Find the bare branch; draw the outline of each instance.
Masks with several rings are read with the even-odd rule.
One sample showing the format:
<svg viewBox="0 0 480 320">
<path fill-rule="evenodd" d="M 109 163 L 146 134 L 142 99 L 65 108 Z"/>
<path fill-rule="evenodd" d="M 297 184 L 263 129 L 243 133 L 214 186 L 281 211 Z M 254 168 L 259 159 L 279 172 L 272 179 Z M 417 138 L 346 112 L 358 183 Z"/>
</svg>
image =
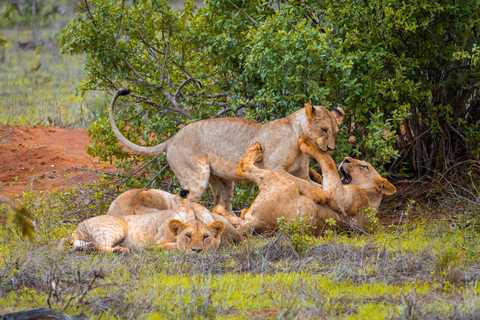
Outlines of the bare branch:
<svg viewBox="0 0 480 320">
<path fill-rule="evenodd" d="M 164 61 L 162 68 L 161 86 L 162 87 L 163 87 L 165 76 L 165 69 L 167 61 L 169 46 L 170 45 L 171 31 L 170 23 L 168 23 L 168 40 L 167 44 L 165 48 Z"/>
<path fill-rule="evenodd" d="M 471 90 L 478 89 L 476 88 L 480 87 L 480 82 L 469 86 L 462 86 L 462 90 L 470 91 Z"/>
<path fill-rule="evenodd" d="M 175 94 L 174 95 L 175 99 L 177 97 L 183 87 L 189 83 L 193 81 L 194 81 L 194 79 L 190 77 L 191 78 L 186 79 L 178 88 Z"/>
<path fill-rule="evenodd" d="M 127 65 L 136 76 L 141 79 L 148 85 L 152 87 L 154 87 L 154 85 L 143 77 L 140 73 L 138 73 L 134 67 L 125 59 L 127 58 L 124 58 L 124 60 Z"/>
<path fill-rule="evenodd" d="M 178 103 L 174 97 L 167 91 L 162 86 L 155 89 L 155 91 L 161 92 L 172 104 L 175 108 L 170 108 L 155 104 L 156 105 L 163 108 L 180 113 L 185 116 L 189 119 L 194 119 L 194 117 L 188 112 L 182 109 L 178 104 Z M 144 81 L 144 83 L 151 87 L 155 87 L 152 83 L 147 80 L 139 73 L 133 67 L 125 58 L 124 60 L 125 62 L 135 75 Z M 131 78 L 126 78 L 129 80 L 136 83 L 141 85 L 142 83 L 141 84 L 138 80 Z M 140 98 L 147 99 L 147 101 L 143 102 L 147 102 L 148 98 L 142 97 Z"/>
<path fill-rule="evenodd" d="M 131 96 L 141 100 L 138 102 L 142 102 L 159 108 L 164 109 L 178 113 L 182 114 L 184 116 L 190 120 L 196 119 L 189 113 L 189 112 L 180 108 L 174 108 L 162 105 L 152 102 L 149 98 L 145 97 L 139 95 L 131 94 Z M 129 80 L 134 81 L 133 79 L 129 79 Z"/>
<path fill-rule="evenodd" d="M 120 32 L 123 20 L 124 14 L 124 10 L 125 0 L 122 0 L 121 17 L 119 23 L 117 32 L 115 40 L 116 44 L 118 41 L 118 39 L 120 35 Z"/>
<path fill-rule="evenodd" d="M 221 116 L 231 111 L 233 109 L 231 108 L 227 108 L 225 109 L 224 109 L 214 115 L 209 118 L 213 119 L 211 118 L 216 118 Z M 243 107 L 244 109 L 244 105 L 240 106 L 237 110 L 237 111 L 242 109 Z"/>
<path fill-rule="evenodd" d="M 230 97 L 232 96 L 228 93 L 224 92 L 224 93 L 208 95 L 203 95 L 203 97 L 207 99 L 211 99 L 223 97 Z"/>
<path fill-rule="evenodd" d="M 257 24 L 257 22 L 246 13 L 243 10 L 238 7 L 233 3 L 229 0 L 227 1 L 234 6 L 236 8 L 247 17 L 254 23 Z"/>
</svg>

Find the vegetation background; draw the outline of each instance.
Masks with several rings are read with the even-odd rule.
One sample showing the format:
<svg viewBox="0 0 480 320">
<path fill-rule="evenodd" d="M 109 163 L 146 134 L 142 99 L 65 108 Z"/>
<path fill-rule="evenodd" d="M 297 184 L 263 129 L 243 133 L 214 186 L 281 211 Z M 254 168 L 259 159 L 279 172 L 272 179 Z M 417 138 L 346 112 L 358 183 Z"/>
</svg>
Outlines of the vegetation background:
<svg viewBox="0 0 480 320">
<path fill-rule="evenodd" d="M 53 0 L 1 0 L 0 59 L 0 123 L 20 125 L 51 125 L 68 128 L 88 126 L 91 140 L 90 155 L 115 163 L 120 170 L 118 176 L 100 175 L 97 183 L 49 193 L 30 191 L 15 196 L 17 210 L 29 212 L 35 242 L 22 238 L 22 231 L 6 220 L 16 216 L 6 205 L 0 207 L 0 284 L 0 314 L 43 305 L 70 314 L 82 311 L 94 319 L 244 318 L 433 319 L 475 319 L 479 311 L 480 248 L 478 210 L 480 206 L 479 174 L 480 112 L 478 94 L 480 79 L 478 41 L 480 3 L 476 1 L 340 1 L 206 1 L 201 5 L 189 2 L 173 9 L 167 1 L 119 1 L 97 0 L 72 3 Z M 347 155 L 365 158 L 397 180 L 398 196 L 387 199 L 370 234 L 327 233 L 323 238 L 311 239 L 296 223 L 288 223 L 276 237 L 247 239 L 241 245 L 202 255 L 162 252 L 155 248 L 128 256 L 71 253 L 54 245 L 84 218 L 104 213 L 114 196 L 124 188 L 149 186 L 176 189 L 164 159 L 134 156 L 117 145 L 106 116 L 109 94 L 122 86 L 135 91 L 118 111 L 117 118 L 130 140 L 153 145 L 191 121 L 220 116 L 243 116 L 263 122 L 285 116 L 308 102 L 329 107 L 342 106 L 348 115 L 338 141 L 337 159 Z M 250 185 L 237 187 L 236 208 L 247 206 L 256 192 Z M 208 193 L 203 203 L 211 204 Z"/>
</svg>

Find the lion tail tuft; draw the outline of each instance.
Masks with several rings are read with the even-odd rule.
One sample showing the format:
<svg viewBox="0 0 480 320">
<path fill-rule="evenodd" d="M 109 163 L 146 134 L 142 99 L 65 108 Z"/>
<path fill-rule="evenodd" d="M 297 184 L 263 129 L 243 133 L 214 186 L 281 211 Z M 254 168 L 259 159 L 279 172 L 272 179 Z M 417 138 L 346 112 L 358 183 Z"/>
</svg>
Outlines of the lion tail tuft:
<svg viewBox="0 0 480 320">
<path fill-rule="evenodd" d="M 118 94 L 121 96 L 125 96 L 130 94 L 131 92 L 131 90 L 129 89 L 120 89 L 119 91 L 118 89 Z"/>
<path fill-rule="evenodd" d="M 189 194 L 189 190 L 183 189 L 182 189 L 179 194 L 180 194 L 180 197 L 183 198 L 187 198 L 188 194 Z"/>
</svg>

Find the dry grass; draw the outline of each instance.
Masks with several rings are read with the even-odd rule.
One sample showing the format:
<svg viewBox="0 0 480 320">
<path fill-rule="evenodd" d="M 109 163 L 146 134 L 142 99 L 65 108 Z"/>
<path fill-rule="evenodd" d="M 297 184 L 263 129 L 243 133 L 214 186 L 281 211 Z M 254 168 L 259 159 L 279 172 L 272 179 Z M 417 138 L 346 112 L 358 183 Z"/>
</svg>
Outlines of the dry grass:
<svg viewBox="0 0 480 320">
<path fill-rule="evenodd" d="M 95 213 L 100 207 L 93 201 L 90 207 L 84 207 L 97 188 L 92 186 L 89 193 L 74 191 L 48 195 L 25 194 L 22 201 L 34 214 L 39 237 L 36 245 L 20 239 L 14 228 L 3 226 L 0 238 L 0 313 L 36 307 L 50 307 L 68 314 L 77 314 L 83 311 L 94 319 L 202 319 L 206 318 L 233 319 L 269 318 L 284 319 L 374 319 L 474 319 L 479 310 L 480 248 L 479 228 L 469 226 L 478 220 L 475 215 L 469 216 L 470 225 L 463 224 L 465 215 L 456 220 L 432 219 L 429 211 L 415 205 L 417 219 L 413 222 L 380 228 L 373 235 L 343 234 L 329 234 L 315 240 L 305 252 L 297 252 L 288 237 L 281 235 L 270 237 L 250 237 L 238 245 L 202 254 L 189 254 L 181 252 L 163 252 L 155 248 L 127 255 L 70 252 L 66 249 L 58 250 L 54 245 L 55 241 L 71 232 L 78 220 Z M 407 207 L 405 214 L 412 214 L 413 207 Z M 79 207 L 85 208 L 81 213 L 73 214 Z"/>
<path fill-rule="evenodd" d="M 56 46 L 56 41 L 61 28 L 42 29 L 37 36 L 38 41 L 43 44 L 32 50 L 24 50 L 19 47 L 18 40 L 23 42 L 32 40 L 32 31 L 25 29 L 0 29 L 0 38 L 7 41 L 4 58 L 0 60 L 0 109 L 0 122 L 5 124 L 26 125 L 45 125 L 69 128 L 87 126 L 106 105 L 109 98 L 103 94 L 97 93 L 90 93 L 85 97 L 76 95 L 76 89 L 85 77 L 83 73 L 84 58 L 80 56 L 63 56 L 58 53 Z"/>
</svg>

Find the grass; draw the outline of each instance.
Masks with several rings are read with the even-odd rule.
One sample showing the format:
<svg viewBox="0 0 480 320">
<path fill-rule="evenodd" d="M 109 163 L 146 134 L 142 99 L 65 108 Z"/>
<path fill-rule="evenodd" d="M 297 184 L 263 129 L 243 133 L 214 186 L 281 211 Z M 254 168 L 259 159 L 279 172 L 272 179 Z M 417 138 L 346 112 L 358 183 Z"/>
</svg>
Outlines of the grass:
<svg viewBox="0 0 480 320">
<path fill-rule="evenodd" d="M 246 319 L 268 317 L 275 319 L 315 319 L 319 318 L 340 319 L 474 319 L 480 310 L 480 242 L 478 221 L 474 217 L 461 215 L 448 219 L 435 219 L 428 210 L 419 206 L 408 206 L 402 214 L 414 214 L 419 218 L 408 223 L 381 227 L 371 235 L 331 233 L 314 240 L 305 252 L 297 252 L 289 237 L 281 235 L 269 238 L 255 237 L 244 240 L 240 245 L 202 254 L 188 254 L 180 252 L 165 252 L 154 248 L 128 255 L 74 253 L 54 246 L 55 241 L 72 232 L 78 222 L 89 216 L 104 213 L 113 196 L 102 191 L 101 184 L 47 194 L 36 192 L 24 193 L 16 202 L 30 209 L 37 232 L 36 243 L 21 239 L 16 228 L 3 224 L 0 230 L 0 314 L 37 307 L 50 307 L 71 314 L 83 311 L 93 319 Z M 5 207 L 0 214 L 5 214 Z"/>
<path fill-rule="evenodd" d="M 56 40 L 60 32 L 58 28 L 48 28 L 40 31 L 38 37 L 45 43 L 34 50 L 23 50 L 18 47 L 17 41 L 27 41 L 32 39 L 31 31 L 24 29 L 0 29 L 0 38 L 7 41 L 4 61 L 0 63 L 0 112 L 0 123 L 29 126 L 34 125 L 44 125 L 70 128 L 87 126 L 96 115 L 101 108 L 106 108 L 108 97 L 99 93 L 90 93 L 84 98 L 77 96 L 75 90 L 85 77 L 83 73 L 84 58 L 80 56 L 74 56 L 60 55 L 56 50 Z"/>
</svg>

